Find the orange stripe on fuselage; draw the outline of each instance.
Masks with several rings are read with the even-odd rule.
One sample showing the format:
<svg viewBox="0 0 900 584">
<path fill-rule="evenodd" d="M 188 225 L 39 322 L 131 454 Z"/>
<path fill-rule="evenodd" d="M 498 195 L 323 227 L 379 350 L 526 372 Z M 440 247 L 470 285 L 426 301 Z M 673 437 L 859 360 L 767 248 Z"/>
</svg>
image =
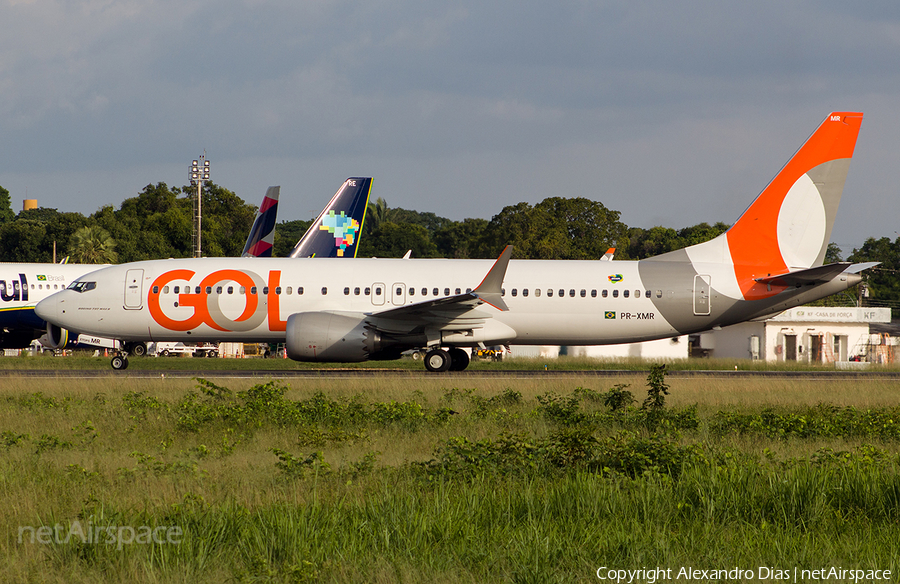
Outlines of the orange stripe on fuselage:
<svg viewBox="0 0 900 584">
<path fill-rule="evenodd" d="M 830 114 L 734 225 L 726 233 L 737 281 L 745 299 L 762 299 L 784 291 L 784 287 L 772 286 L 770 291 L 766 285 L 755 282 L 752 278 L 775 274 L 785 273 L 788 269 L 780 251 L 777 238 L 777 226 L 780 209 L 788 192 L 800 177 L 810 170 L 828 161 L 852 157 L 863 113 L 835 112 Z"/>
</svg>

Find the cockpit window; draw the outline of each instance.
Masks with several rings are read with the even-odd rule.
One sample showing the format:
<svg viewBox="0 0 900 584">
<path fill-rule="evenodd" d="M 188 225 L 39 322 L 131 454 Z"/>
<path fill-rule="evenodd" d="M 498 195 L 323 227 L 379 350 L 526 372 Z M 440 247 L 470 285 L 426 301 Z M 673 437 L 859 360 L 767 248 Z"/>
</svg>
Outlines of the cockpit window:
<svg viewBox="0 0 900 584">
<path fill-rule="evenodd" d="M 68 288 L 77 292 L 81 293 L 96 289 L 96 282 L 90 281 L 74 281 Z"/>
</svg>

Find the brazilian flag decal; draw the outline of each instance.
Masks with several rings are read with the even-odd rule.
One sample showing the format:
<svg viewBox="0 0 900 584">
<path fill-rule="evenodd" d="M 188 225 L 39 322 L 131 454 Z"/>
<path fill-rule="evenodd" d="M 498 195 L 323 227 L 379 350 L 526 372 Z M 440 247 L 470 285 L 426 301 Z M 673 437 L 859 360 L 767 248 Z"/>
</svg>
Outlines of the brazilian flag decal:
<svg viewBox="0 0 900 584">
<path fill-rule="evenodd" d="M 47 279 L 46 275 L 37 275 L 37 280 L 40 281 L 47 281 Z"/>
<path fill-rule="evenodd" d="M 604 315 L 606 320 L 607 319 L 615 319 L 616 317 L 616 312 L 614 311 L 605 311 Z"/>
</svg>

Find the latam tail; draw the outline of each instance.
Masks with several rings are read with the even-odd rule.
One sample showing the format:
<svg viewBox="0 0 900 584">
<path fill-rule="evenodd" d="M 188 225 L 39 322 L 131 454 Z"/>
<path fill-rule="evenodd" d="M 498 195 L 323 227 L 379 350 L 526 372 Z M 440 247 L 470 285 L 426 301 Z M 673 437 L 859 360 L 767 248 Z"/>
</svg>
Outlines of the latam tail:
<svg viewBox="0 0 900 584">
<path fill-rule="evenodd" d="M 277 210 L 280 191 L 280 186 L 269 186 L 260 206 L 243 251 L 241 257 L 272 257 Z"/>
<path fill-rule="evenodd" d="M 372 177 L 352 177 L 345 181 L 322 212 L 315 220 L 290 254 L 291 258 L 306 257 L 356 257 L 359 237 L 363 226 L 372 183 Z"/>
</svg>

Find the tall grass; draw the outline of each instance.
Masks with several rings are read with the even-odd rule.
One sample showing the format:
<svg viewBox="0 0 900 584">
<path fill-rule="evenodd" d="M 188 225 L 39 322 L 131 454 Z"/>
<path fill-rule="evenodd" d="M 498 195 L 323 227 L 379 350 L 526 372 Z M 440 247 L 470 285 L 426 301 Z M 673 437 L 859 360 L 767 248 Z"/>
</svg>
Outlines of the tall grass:
<svg viewBox="0 0 900 584">
<path fill-rule="evenodd" d="M 0 570 L 9 581 L 274 582 L 332 581 L 567 582 L 594 579 L 597 567 L 819 567 L 826 565 L 900 570 L 896 526 L 900 518 L 900 416 L 890 387 L 845 385 L 823 393 L 822 384 L 796 382 L 784 392 L 767 392 L 765 382 L 748 381 L 725 387 L 696 380 L 667 379 L 670 393 L 653 416 L 639 406 L 647 388 L 632 378 L 622 383 L 592 380 L 522 381 L 510 388 L 501 381 L 479 380 L 479 387 L 442 386 L 443 381 L 402 380 L 386 385 L 372 380 L 306 381 L 291 387 L 280 382 L 162 381 L 45 382 L 7 387 L 0 399 L 0 501 Z M 76 541 L 48 544 L 19 542 L 20 527 L 61 526 L 63 533 L 75 525 L 180 528 L 180 543 L 109 545 Z M 844 402 L 814 406 L 824 394 L 841 396 Z M 630 407 L 622 392 L 634 394 Z M 805 391 L 807 405 L 796 402 Z"/>
</svg>

